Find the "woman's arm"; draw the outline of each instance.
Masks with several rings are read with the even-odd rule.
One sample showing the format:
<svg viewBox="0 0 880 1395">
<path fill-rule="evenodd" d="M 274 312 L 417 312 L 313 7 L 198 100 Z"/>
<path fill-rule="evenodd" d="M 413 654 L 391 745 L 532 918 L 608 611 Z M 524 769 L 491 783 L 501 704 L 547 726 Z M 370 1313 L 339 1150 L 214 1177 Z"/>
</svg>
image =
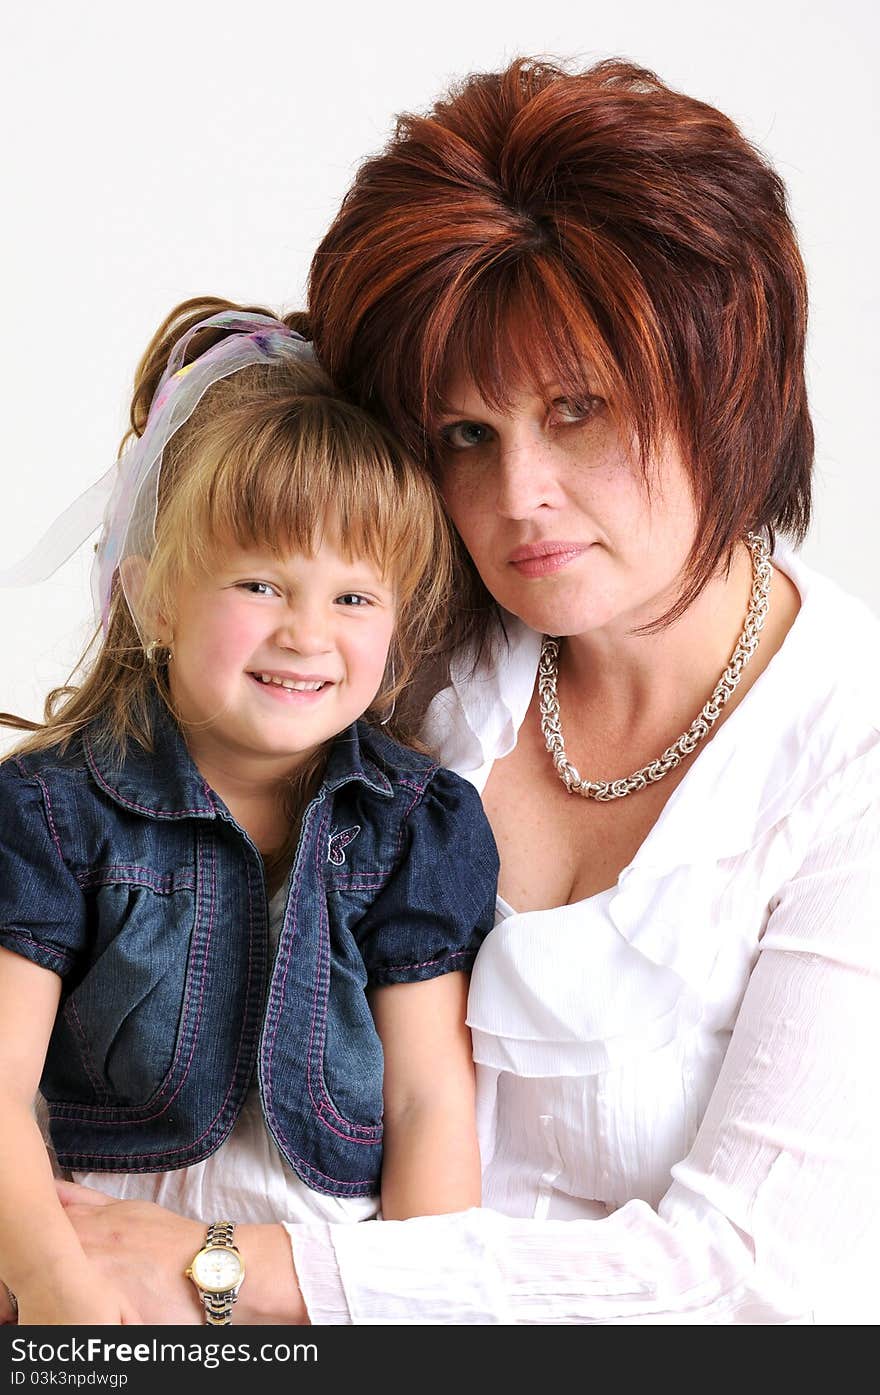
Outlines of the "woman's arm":
<svg viewBox="0 0 880 1395">
<path fill-rule="evenodd" d="M 3 1024 L 0 1048 L 0 1274 L 17 1297 L 21 1324 L 137 1322 L 135 1308 L 120 1300 L 87 1257 L 57 1198 L 50 1161 L 33 1113 L 33 1105 L 60 996 L 61 980 L 57 975 L 4 948 L 0 948 L 0 1020 Z"/>
<path fill-rule="evenodd" d="M 150 1202 L 114 1199 L 97 1190 L 58 1180 L 56 1188 L 68 1219 L 93 1263 L 119 1291 L 128 1294 L 147 1324 L 202 1325 L 205 1313 L 195 1288 L 185 1272 L 196 1252 L 205 1244 L 206 1222 L 186 1218 Z M 235 1324 L 307 1324 L 309 1320 L 301 1297 L 292 1260 L 289 1240 L 282 1225 L 236 1225 L 235 1242 L 242 1254 L 246 1275 L 234 1312 Z"/>
<path fill-rule="evenodd" d="M 880 1128 L 876 1076 L 880 991 L 880 843 L 877 799 L 867 790 L 864 810 L 827 832 L 776 898 L 715 1089 L 690 1155 L 672 1168 L 672 1185 L 656 1210 L 634 1199 L 604 1220 L 542 1221 L 511 1219 L 486 1210 L 459 1216 L 362 1227 L 289 1227 L 308 1310 L 316 1323 L 339 1322 L 783 1324 L 810 1322 L 825 1303 L 850 1322 L 880 1317 L 874 1274 L 880 1236 Z"/>
<path fill-rule="evenodd" d="M 880 842 L 876 797 L 855 817 L 826 833 L 775 901 L 718 1081 L 692 1151 L 672 1169 L 672 1185 L 656 1210 L 634 1199 L 604 1220 L 544 1221 L 514 1219 L 489 1210 L 363 1225 L 289 1225 L 296 1267 L 309 1315 L 314 1323 L 808 1324 L 822 1304 L 834 1305 L 843 1321 L 877 1321 L 875 1270 L 880 1240 L 880 1196 L 878 1192 L 877 1025 L 880 1020 Z M 294 1284 L 289 1259 L 274 1251 L 260 1277 L 263 1292 L 277 1283 L 276 1308 L 290 1303 Z M 137 1250 L 138 1228 L 117 1211 L 117 1227 Z"/>
<path fill-rule="evenodd" d="M 460 1211 L 480 1204 L 480 1162 L 476 1131 L 473 1066 L 470 1037 L 465 1021 L 469 975 L 453 972 L 426 981 L 392 985 L 371 990 L 370 1003 L 384 1052 L 384 1122 L 382 1188 L 382 1213 L 385 1220 Z"/>
</svg>

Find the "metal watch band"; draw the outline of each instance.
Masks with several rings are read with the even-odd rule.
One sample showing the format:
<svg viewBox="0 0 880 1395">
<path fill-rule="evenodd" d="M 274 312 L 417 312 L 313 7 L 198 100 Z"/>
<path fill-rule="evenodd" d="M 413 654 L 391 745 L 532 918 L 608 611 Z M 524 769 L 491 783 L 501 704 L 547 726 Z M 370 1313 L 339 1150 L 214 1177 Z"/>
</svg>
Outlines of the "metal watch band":
<svg viewBox="0 0 880 1395">
<path fill-rule="evenodd" d="M 230 1290 L 219 1294 L 208 1293 L 202 1290 L 201 1294 L 207 1325 L 230 1325 L 232 1309 L 238 1297 L 237 1291 Z M 212 1247 L 235 1248 L 233 1241 L 235 1224 L 228 1221 L 218 1221 L 211 1224 L 208 1228 L 206 1237 L 205 1248 Z"/>
</svg>

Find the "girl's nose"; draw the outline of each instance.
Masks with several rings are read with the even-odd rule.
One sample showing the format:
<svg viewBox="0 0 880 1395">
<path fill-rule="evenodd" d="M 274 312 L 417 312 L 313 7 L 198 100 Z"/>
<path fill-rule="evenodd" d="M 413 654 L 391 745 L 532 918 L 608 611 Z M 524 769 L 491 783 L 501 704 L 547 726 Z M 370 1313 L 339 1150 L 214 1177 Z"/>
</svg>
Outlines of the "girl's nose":
<svg viewBox="0 0 880 1395">
<path fill-rule="evenodd" d="M 305 655 L 314 655 L 328 652 L 332 647 L 329 625 L 329 619 L 322 606 L 303 603 L 290 605 L 282 622 L 278 628 L 276 636 L 279 647 Z"/>
</svg>

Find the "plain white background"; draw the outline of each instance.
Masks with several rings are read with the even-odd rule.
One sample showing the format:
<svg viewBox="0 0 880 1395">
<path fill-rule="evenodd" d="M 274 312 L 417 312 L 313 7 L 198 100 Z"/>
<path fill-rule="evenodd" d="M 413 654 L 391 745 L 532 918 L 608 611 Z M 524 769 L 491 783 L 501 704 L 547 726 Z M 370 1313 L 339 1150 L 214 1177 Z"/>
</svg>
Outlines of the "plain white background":
<svg viewBox="0 0 880 1395">
<path fill-rule="evenodd" d="M 771 158 L 787 183 L 812 286 L 809 374 L 818 445 L 817 509 L 806 557 L 880 610 L 876 531 L 880 500 L 874 443 L 878 389 L 876 320 L 878 7 L 869 0 L 740 0 L 721 6 L 698 0 L 616 0 L 602 5 L 570 0 L 445 0 L 438 6 L 393 0 L 308 6 L 273 0 L 151 0 L 151 4 L 35 2 L 6 13 L 0 74 L 4 138 L 0 568 L 26 552 L 61 509 L 108 468 L 125 424 L 131 378 L 140 353 L 165 312 L 186 296 L 206 292 L 288 308 L 301 307 L 309 259 L 361 160 L 381 147 L 399 110 L 425 109 L 455 75 L 498 68 L 519 52 L 590 61 L 616 53 L 653 67 L 667 82 L 725 110 Z M 0 708 L 37 716 L 47 689 L 64 679 L 89 633 L 88 546 L 49 581 L 30 590 L 0 591 Z"/>
</svg>

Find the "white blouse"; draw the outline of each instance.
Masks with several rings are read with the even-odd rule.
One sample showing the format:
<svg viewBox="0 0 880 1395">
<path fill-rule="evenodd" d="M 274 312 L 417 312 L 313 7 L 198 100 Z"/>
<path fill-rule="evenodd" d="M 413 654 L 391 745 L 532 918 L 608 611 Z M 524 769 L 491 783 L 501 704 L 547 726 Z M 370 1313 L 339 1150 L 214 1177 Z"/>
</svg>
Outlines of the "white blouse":
<svg viewBox="0 0 880 1395">
<path fill-rule="evenodd" d="M 880 625 L 865 607 L 779 548 L 774 561 L 795 581 L 803 604 L 783 645 L 740 704 L 694 759 L 639 851 L 611 889 L 573 905 L 522 914 L 499 900 L 497 922 L 476 959 L 470 995 L 484 1179 L 484 1208 L 457 1215 L 359 1225 L 289 1224 L 295 1264 L 313 1323 L 517 1323 L 771 1324 L 880 1321 L 876 1268 L 880 1244 L 878 1029 L 880 1017 Z M 508 640 L 475 676 L 459 672 L 431 706 L 428 733 L 443 761 L 482 788 L 494 761 L 512 750 L 533 690 L 541 638 L 511 617 Z"/>
</svg>

